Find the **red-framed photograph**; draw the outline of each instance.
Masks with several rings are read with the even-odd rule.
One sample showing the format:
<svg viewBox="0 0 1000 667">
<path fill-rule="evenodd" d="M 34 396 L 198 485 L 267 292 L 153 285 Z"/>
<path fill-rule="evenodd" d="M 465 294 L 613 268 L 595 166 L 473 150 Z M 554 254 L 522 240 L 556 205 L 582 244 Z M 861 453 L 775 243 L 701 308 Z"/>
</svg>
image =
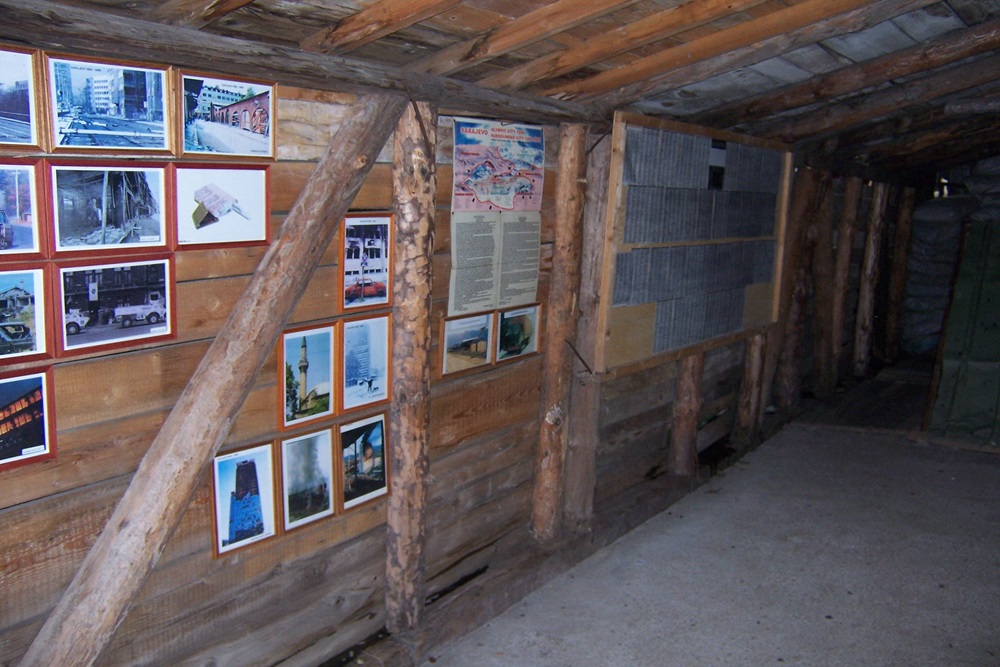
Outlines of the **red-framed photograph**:
<svg viewBox="0 0 1000 667">
<path fill-rule="evenodd" d="M 540 304 L 499 311 L 498 318 L 495 355 L 498 363 L 536 354 L 539 349 L 539 319 Z"/>
<path fill-rule="evenodd" d="M 61 353 L 78 353 L 170 339 L 176 335 L 173 266 L 167 256 L 126 262 L 82 263 L 61 266 L 59 270 L 59 335 Z"/>
<path fill-rule="evenodd" d="M 43 89 L 40 71 L 40 53 L 33 50 L 25 50 L 5 46 L 0 49 L 0 151 L 8 149 L 21 151 L 41 149 L 41 114 L 39 110 L 39 91 Z"/>
<path fill-rule="evenodd" d="M 284 530 L 289 531 L 335 514 L 334 469 L 332 431 L 329 428 L 281 440 L 280 461 L 284 522 Z"/>
<path fill-rule="evenodd" d="M 55 410 L 51 367 L 43 370 L 29 373 L 0 375 L 0 469 L 8 468 L 53 458 L 56 454 L 55 431 Z"/>
<path fill-rule="evenodd" d="M 14 158 L 0 158 L 0 260 L 17 259 L 33 259 L 43 257 L 48 249 L 48 242 L 45 234 L 47 227 L 43 222 L 44 205 L 40 196 L 40 161 Z"/>
<path fill-rule="evenodd" d="M 51 357 L 51 338 L 48 324 L 50 320 L 48 298 L 49 291 L 44 268 L 34 265 L 22 265 L 6 264 L 0 274 L 0 364 L 28 362 Z"/>
<path fill-rule="evenodd" d="M 336 405 L 335 378 L 334 368 L 336 355 L 336 324 L 294 328 L 283 332 L 278 348 L 279 425 L 283 431 L 331 417 L 335 414 Z"/>
<path fill-rule="evenodd" d="M 391 256 L 393 225 L 393 215 L 389 213 L 359 213 L 346 215 L 342 226 L 340 263 L 343 280 L 343 310 L 348 311 L 385 307 L 391 303 L 392 290 L 391 277 L 392 271 Z"/>
<path fill-rule="evenodd" d="M 441 333 L 442 367 L 442 375 L 465 371 L 492 364 L 494 348 L 494 313 L 490 312 L 466 316 L 444 319 Z"/>
<path fill-rule="evenodd" d="M 176 239 L 178 247 L 191 246 L 252 245 L 267 244 L 269 240 L 269 168 L 265 165 L 249 165 L 179 164 L 171 167 L 175 197 L 176 225 Z"/>
<path fill-rule="evenodd" d="M 389 493 L 389 469 L 387 451 L 387 442 L 386 415 L 382 413 L 352 422 L 340 425 L 341 462 L 343 474 L 343 486 L 342 501 L 344 510 L 363 504 Z"/>
<path fill-rule="evenodd" d="M 344 412 L 389 401 L 391 394 L 391 370 L 389 364 L 389 354 L 391 318 L 388 314 L 379 316 L 355 318 L 342 321 L 340 325 L 341 335 L 341 404 Z"/>
<path fill-rule="evenodd" d="M 196 73 L 183 72 L 181 76 L 182 108 L 182 152 L 184 156 L 214 157 L 229 159 L 234 157 L 273 158 L 275 142 L 274 84 L 261 81 L 237 80 Z"/>
<path fill-rule="evenodd" d="M 214 552 L 217 557 L 236 549 L 260 542 L 276 535 L 275 467 L 272 442 L 258 445 L 217 455 L 213 461 L 213 494 L 215 510 L 213 514 L 215 530 Z"/>
</svg>

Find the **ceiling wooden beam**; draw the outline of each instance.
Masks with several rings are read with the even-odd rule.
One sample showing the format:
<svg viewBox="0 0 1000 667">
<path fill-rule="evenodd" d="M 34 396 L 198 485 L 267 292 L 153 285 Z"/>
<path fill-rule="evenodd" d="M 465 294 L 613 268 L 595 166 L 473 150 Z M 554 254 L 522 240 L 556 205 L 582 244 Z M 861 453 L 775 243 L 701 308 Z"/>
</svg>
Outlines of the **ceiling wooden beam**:
<svg viewBox="0 0 1000 667">
<path fill-rule="evenodd" d="M 622 87 L 611 93 L 596 97 L 592 101 L 603 108 L 621 108 L 638 101 L 653 98 L 658 95 L 743 67 L 747 67 L 793 50 L 817 43 L 837 36 L 864 30 L 891 18 L 935 4 L 935 0 L 877 0 L 870 4 L 814 24 L 807 25 L 740 48 L 734 48 L 712 58 L 686 65 L 645 81 Z"/>
<path fill-rule="evenodd" d="M 394 91 L 421 101 L 432 101 L 448 113 L 465 113 L 500 118 L 515 118 L 529 122 L 607 122 L 608 118 L 596 107 L 486 89 L 461 81 L 411 72 L 340 56 L 333 56 L 216 35 L 207 40 L 205 33 L 188 28 L 163 25 L 40 0 L 0 0 L 0 40 L 28 47 L 72 52 L 83 56 L 106 57 L 111 52 L 118 58 L 212 71 L 224 75 L 245 76 L 251 71 L 256 78 L 273 80 L 283 84 L 344 93 L 364 93 L 374 91 Z"/>
<path fill-rule="evenodd" d="M 634 4 L 638 0 L 590 0 L 584 4 L 577 0 L 557 0 L 517 18 L 494 30 L 472 39 L 454 44 L 406 66 L 406 70 L 439 75 L 448 75 L 531 44 L 627 6 Z"/>
<path fill-rule="evenodd" d="M 173 25 L 190 27 L 199 29 L 208 25 L 228 14 L 252 3 L 255 0 L 168 0 L 158 4 L 152 12 L 152 18 L 157 21 Z"/>
<path fill-rule="evenodd" d="M 837 70 L 824 76 L 814 77 L 802 83 L 764 92 L 757 96 L 694 116 L 693 121 L 713 127 L 731 128 L 785 111 L 814 104 L 881 84 L 885 82 L 944 66 L 1000 47 L 1000 20 L 994 20 L 968 29 L 952 32 L 928 44 L 920 45 Z"/>
<path fill-rule="evenodd" d="M 995 156 L 1000 155 L 1000 119 L 994 116 L 987 116 L 976 120 L 975 127 L 969 126 L 959 135 L 943 135 L 936 141 L 928 139 L 919 146 L 912 146 L 910 152 L 903 152 L 872 161 L 872 166 L 900 170 L 925 170 L 930 168 L 936 171 L 967 164 Z"/>
<path fill-rule="evenodd" d="M 996 98 L 984 99 L 966 100 L 947 103 L 944 110 L 945 114 L 951 116 L 985 114 L 1000 113 L 1000 99 Z"/>
<path fill-rule="evenodd" d="M 702 37 L 689 42 L 636 60 L 626 65 L 607 70 L 585 79 L 557 84 L 543 89 L 542 94 L 568 99 L 600 95 L 637 82 L 644 81 L 663 73 L 694 62 L 705 60 L 736 48 L 748 46 L 763 40 L 822 21 L 868 4 L 871 0 L 806 0 L 801 3 Z"/>
<path fill-rule="evenodd" d="M 1000 125 L 1000 120 L 992 116 L 987 117 L 977 117 L 970 121 L 956 121 L 942 124 L 917 132 L 913 132 L 859 152 L 855 156 L 856 160 L 872 165 L 894 163 L 898 160 L 908 161 L 915 155 L 935 151 L 939 152 L 943 150 L 941 144 L 966 141 L 971 137 L 975 137 L 979 140 L 983 139 L 983 133 L 997 130 Z"/>
<path fill-rule="evenodd" d="M 1000 56 L 992 55 L 978 58 L 970 63 L 944 68 L 931 74 L 891 88 L 857 96 L 857 99 L 831 104 L 796 116 L 780 116 L 761 123 L 750 125 L 747 131 L 756 136 L 765 136 L 793 143 L 805 139 L 812 139 L 841 131 L 882 117 L 898 115 L 908 109 L 945 96 L 1000 80 Z"/>
<path fill-rule="evenodd" d="M 383 37 L 445 11 L 458 4 L 462 0 L 381 0 L 344 19 L 336 25 L 319 30 L 302 39 L 300 45 L 304 50 L 322 53 L 344 53 L 358 48 Z"/>
<path fill-rule="evenodd" d="M 684 3 L 589 39 L 575 47 L 552 53 L 519 66 L 502 71 L 481 79 L 477 83 L 485 87 L 516 90 L 578 70 L 600 61 L 726 17 L 767 1 L 763 0 L 689 0 Z"/>
</svg>

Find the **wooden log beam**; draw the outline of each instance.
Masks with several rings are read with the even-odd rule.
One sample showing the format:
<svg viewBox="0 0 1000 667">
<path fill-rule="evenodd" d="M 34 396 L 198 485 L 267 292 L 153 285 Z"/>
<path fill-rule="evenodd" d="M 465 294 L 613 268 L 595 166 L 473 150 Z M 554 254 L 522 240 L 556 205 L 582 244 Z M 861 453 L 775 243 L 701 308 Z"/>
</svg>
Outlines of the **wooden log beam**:
<svg viewBox="0 0 1000 667">
<path fill-rule="evenodd" d="M 575 357 L 571 392 L 569 436 L 565 466 L 564 525 L 573 532 L 589 532 L 593 525 L 597 454 L 600 430 L 601 378 L 596 371 L 596 355 L 599 337 L 600 299 L 605 248 L 605 224 L 608 199 L 612 144 L 610 135 L 601 135 L 588 151 L 587 179 L 581 247 L 581 280 L 578 299 L 580 313 L 576 333 L 576 346 L 579 357 Z"/>
<path fill-rule="evenodd" d="M 309 35 L 300 41 L 300 45 L 304 50 L 322 53 L 344 53 L 358 48 L 390 34 L 443 12 L 458 4 L 461 0 L 380 0 L 341 21 L 335 26 L 324 28 Z"/>
<path fill-rule="evenodd" d="M 252 3 L 255 0 L 169 0 L 159 3 L 152 11 L 152 16 L 155 20 L 173 25 L 200 29 L 233 12 Z"/>
<path fill-rule="evenodd" d="M 593 102 L 605 108 L 620 108 L 641 100 L 655 97 L 689 84 L 699 82 L 719 74 L 746 67 L 783 54 L 842 34 L 856 32 L 883 22 L 896 16 L 933 4 L 936 0 L 877 0 L 872 3 L 816 23 L 809 24 L 739 48 L 731 47 L 719 55 L 691 63 L 687 63 L 648 79 L 620 87 L 612 92 L 594 98 Z"/>
<path fill-rule="evenodd" d="M 824 178 L 824 195 L 819 204 L 817 212 L 812 221 L 810 234 L 813 246 L 811 268 L 811 280 L 813 301 L 814 343 L 814 372 L 816 380 L 814 391 L 818 398 L 825 399 L 832 395 L 836 385 L 836 375 L 834 370 L 832 349 L 833 331 L 833 277 L 835 266 L 833 247 L 833 192 L 831 175 L 827 172 Z"/>
<path fill-rule="evenodd" d="M 590 0 L 586 3 L 581 3 L 577 0 L 556 0 L 507 23 L 495 30 L 474 38 L 451 45 L 406 66 L 406 70 L 442 75 L 455 73 L 547 38 L 634 3 L 638 0 Z"/>
<path fill-rule="evenodd" d="M 966 100 L 946 103 L 944 110 L 945 115 L 951 116 L 962 115 L 993 114 L 1000 113 L 1000 99 L 994 99 L 986 99 Z"/>
<path fill-rule="evenodd" d="M 1000 20 L 994 20 L 959 31 L 947 34 L 933 41 L 837 70 L 831 73 L 777 90 L 768 91 L 752 98 L 698 115 L 692 121 L 714 127 L 731 127 L 769 117 L 788 110 L 806 106 L 856 92 L 894 80 L 947 65 L 997 48 L 1000 44 Z"/>
<path fill-rule="evenodd" d="M 701 384 L 704 369 L 705 353 L 700 350 L 681 358 L 678 362 L 678 369 L 673 414 L 673 426 L 671 432 L 669 450 L 669 467 L 671 474 L 681 477 L 693 478 L 698 472 L 698 455 L 697 444 L 698 422 L 702 405 Z"/>
<path fill-rule="evenodd" d="M 850 265 L 862 189 L 862 180 L 857 177 L 848 177 L 845 184 L 840 218 L 838 227 L 831 310 L 832 314 L 831 335 L 831 343 L 832 363 L 835 375 L 834 380 L 835 384 L 840 379 L 844 337 L 846 298 L 848 290 Z"/>
<path fill-rule="evenodd" d="M 227 322 L 206 353 L 139 466 L 130 485 L 77 574 L 23 658 L 21 667 L 67 667 L 92 664 L 107 644 L 157 560 L 229 430 L 263 363 L 274 350 L 274 345 L 374 161 L 387 140 L 405 103 L 402 97 L 384 94 L 360 98 L 332 137 L 330 146 L 306 185 Z"/>
<path fill-rule="evenodd" d="M 872 199 L 868 217 L 866 241 L 861 272 L 855 330 L 854 355 L 852 368 L 855 376 L 864 377 L 869 373 L 871 362 L 876 288 L 879 275 L 879 260 L 888 198 L 889 186 L 884 183 L 876 183 L 873 189 Z"/>
<path fill-rule="evenodd" d="M 582 218 L 586 177 L 586 148 L 587 126 L 575 124 L 561 126 L 556 187 L 554 244 L 545 338 L 538 448 L 532 510 L 532 534 L 541 541 L 551 541 L 557 537 L 561 526 L 563 494 L 565 488 L 564 464 L 568 433 L 567 422 L 576 325 L 579 312 L 576 299 L 580 284 Z"/>
<path fill-rule="evenodd" d="M 763 410 L 763 381 L 767 333 L 757 333 L 746 340 L 745 344 L 743 374 L 741 382 L 737 408 L 738 412 L 731 439 L 737 446 L 750 447 L 759 443 Z"/>
<path fill-rule="evenodd" d="M 806 0 L 788 8 L 717 31 L 676 47 L 664 49 L 621 66 L 603 71 L 587 78 L 558 84 L 544 89 L 541 94 L 556 96 L 566 99 L 595 96 L 650 79 L 681 66 L 709 59 L 736 48 L 744 47 L 816 23 L 869 4 L 870 0 Z"/>
<path fill-rule="evenodd" d="M 429 468 L 431 333 L 430 322 L 435 221 L 437 114 L 433 107 L 425 103 L 410 103 L 401 117 L 394 138 L 393 184 L 395 217 L 392 356 L 393 362 L 393 400 L 389 415 L 389 430 L 393 443 L 388 449 L 393 490 L 388 499 L 386 559 L 386 628 L 393 633 L 412 631 L 421 625 L 426 595 L 425 565 L 426 523 L 426 502 Z"/>
<path fill-rule="evenodd" d="M 514 117 L 527 122 L 607 122 L 607 116 L 598 108 L 519 94 L 510 94 L 486 89 L 458 80 L 426 75 L 340 56 L 331 56 L 217 35 L 207 39 L 201 31 L 122 17 L 111 18 L 106 13 L 40 0 L 0 0 L 0 40 L 25 46 L 106 58 L 109 52 L 120 58 L 205 70 L 210 62 L 212 72 L 240 77 L 247 75 L 247 63 L 252 63 L 254 77 L 275 80 L 287 85 L 345 93 L 396 92 L 446 108 L 500 118 Z"/>
<path fill-rule="evenodd" d="M 913 227 L 913 217 L 916 201 L 916 190 L 912 187 L 905 187 L 902 191 L 898 207 L 890 268 L 886 317 L 886 360 L 890 365 L 899 359 L 901 345 L 903 305 L 906 289 L 907 267 Z"/>
</svg>

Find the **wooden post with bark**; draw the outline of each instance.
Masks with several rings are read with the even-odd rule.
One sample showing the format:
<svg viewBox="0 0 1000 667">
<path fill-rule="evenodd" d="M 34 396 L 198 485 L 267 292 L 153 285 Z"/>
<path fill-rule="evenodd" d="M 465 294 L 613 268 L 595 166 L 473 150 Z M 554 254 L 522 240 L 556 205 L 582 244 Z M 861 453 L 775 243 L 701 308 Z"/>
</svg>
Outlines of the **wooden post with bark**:
<svg viewBox="0 0 1000 667">
<path fill-rule="evenodd" d="M 405 101 L 401 96 L 381 94 L 361 97 L 350 110 L 248 285 L 206 353 L 144 457 L 129 486 L 76 575 L 23 658 L 21 667 L 67 667 L 93 664 L 114 633 L 152 569 L 183 514 L 197 486 L 226 437 L 263 363 L 268 358 L 329 243 L 334 239 L 342 219 L 393 128 Z"/>
<path fill-rule="evenodd" d="M 679 359 L 673 415 L 673 427 L 671 432 L 669 453 L 671 474 L 681 477 L 694 477 L 698 471 L 698 457 L 697 442 L 698 420 L 702 405 L 701 386 L 705 356 L 704 351 L 698 351 Z"/>
<path fill-rule="evenodd" d="M 532 533 L 541 541 L 553 540 L 558 534 L 561 523 L 564 486 L 564 463 L 568 431 L 567 427 L 574 341 L 578 312 L 576 299 L 580 283 L 581 236 L 585 178 L 587 125 L 565 124 L 561 126 L 556 187 L 555 234 L 544 353 L 538 452 L 532 510 Z"/>
<path fill-rule="evenodd" d="M 905 297 L 907 274 L 907 265 L 912 236 L 914 211 L 916 200 L 916 190 L 910 186 L 902 190 L 898 209 L 896 229 L 893 246 L 893 252 L 890 270 L 889 289 L 886 318 L 886 361 L 891 364 L 899 359 L 901 345 L 903 304 Z"/>
<path fill-rule="evenodd" d="M 889 189 L 886 183 L 876 183 L 873 192 L 867 227 L 867 236 L 861 273 L 855 331 L 853 370 L 855 376 L 864 377 L 869 373 L 871 361 L 874 320 L 875 295 L 879 274 L 879 261 Z"/>
<path fill-rule="evenodd" d="M 435 221 L 437 113 L 431 104 L 411 102 L 401 117 L 394 138 L 393 184 L 395 216 L 392 359 L 394 374 L 389 426 L 393 444 L 388 450 L 393 489 L 388 499 L 386 577 L 386 627 L 389 632 L 399 633 L 417 629 L 422 622 L 426 589 L 425 575 L 426 503 L 429 466 L 430 382 L 432 336 L 430 322 Z"/>
<path fill-rule="evenodd" d="M 741 381 L 736 422 L 731 438 L 734 443 L 743 447 L 749 447 L 758 444 L 760 437 L 761 419 L 763 411 L 762 399 L 766 333 L 757 333 L 746 340 L 745 345 L 743 377 Z"/>
<path fill-rule="evenodd" d="M 812 268 L 813 320 L 815 324 L 814 345 L 814 362 L 816 381 L 815 392 L 818 397 L 825 399 L 832 395 L 836 385 L 832 347 L 834 321 L 833 314 L 833 276 L 835 265 L 833 250 L 833 190 L 831 178 L 828 174 L 824 179 L 825 185 L 824 194 L 812 223 L 813 231 L 810 235 L 813 243 Z"/>
<path fill-rule="evenodd" d="M 846 311 L 846 299 L 849 283 L 849 274 L 856 224 L 862 189 L 862 180 L 858 177 L 850 177 L 846 180 L 843 197 L 843 203 L 838 228 L 835 265 L 833 280 L 831 337 L 832 361 L 834 372 L 834 386 L 841 375 L 841 363 Z"/>
</svg>

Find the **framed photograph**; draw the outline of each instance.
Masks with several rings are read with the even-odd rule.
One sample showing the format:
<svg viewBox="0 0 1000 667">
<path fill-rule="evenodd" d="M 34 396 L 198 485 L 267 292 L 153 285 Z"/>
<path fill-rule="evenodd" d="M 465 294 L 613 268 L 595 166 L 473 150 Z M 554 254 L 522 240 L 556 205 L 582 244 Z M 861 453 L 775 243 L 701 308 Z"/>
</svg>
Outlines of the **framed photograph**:
<svg viewBox="0 0 1000 667">
<path fill-rule="evenodd" d="M 213 492 L 215 503 L 215 551 L 219 555 L 263 540 L 276 535 L 275 522 L 274 468 L 272 444 L 268 443 L 249 448 L 220 455 L 215 458 L 213 464 Z"/>
<path fill-rule="evenodd" d="M 65 352 L 88 351 L 97 347 L 154 341 L 171 337 L 174 332 L 173 283 L 172 266 L 167 258 L 105 264 L 68 266 L 60 269 L 60 311 L 61 350 Z"/>
<path fill-rule="evenodd" d="M 390 316 L 383 316 L 343 321 L 342 327 L 342 365 L 343 373 L 342 396 L 343 409 L 348 410 L 387 401 L 390 395 L 389 346 Z"/>
<path fill-rule="evenodd" d="M 20 270 L 10 270 L 0 271 L 0 364 L 14 360 L 28 360 L 46 355 L 48 351 L 48 338 L 46 326 L 46 293 L 43 269 L 39 268 L 27 268 Z"/>
<path fill-rule="evenodd" d="M 50 57 L 47 61 L 48 89 L 50 97 L 52 148 L 54 152 L 92 150 L 136 153 L 167 152 L 171 150 L 169 88 L 166 69 L 144 67 L 127 64 Z"/>
<path fill-rule="evenodd" d="M 168 244 L 166 224 L 165 167 L 152 165 L 96 165 L 86 164 L 50 164 L 50 188 L 54 226 L 54 248 L 57 253 L 97 251 L 105 254 L 112 250 L 127 250 L 131 251 L 164 249 Z"/>
<path fill-rule="evenodd" d="M 309 328 L 301 328 L 285 332 L 282 337 L 278 352 L 281 419 L 279 421 L 283 429 L 292 428 L 334 415 L 335 406 L 334 381 L 334 353 L 335 327 L 331 325 Z"/>
<path fill-rule="evenodd" d="M 334 477 L 332 439 L 331 429 L 283 440 L 281 444 L 281 464 L 282 490 L 284 502 L 284 529 L 290 530 L 334 514 Z"/>
<path fill-rule="evenodd" d="M 183 154 L 226 157 L 239 156 L 267 158 L 274 158 L 274 86 L 266 83 L 215 78 L 194 74 L 182 74 L 183 109 Z"/>
<path fill-rule="evenodd" d="M 43 228 L 39 223 L 38 190 L 36 163 L 32 161 L 11 159 L 0 159 L 0 258 L 6 259 L 12 256 L 41 257 L 46 244 L 40 235 Z M 0 117 L 0 126 L 4 123 Z"/>
<path fill-rule="evenodd" d="M 3 47 L 0 51 L 0 148 L 39 148 L 39 138 L 36 87 L 36 53 Z"/>
<path fill-rule="evenodd" d="M 176 199 L 178 245 L 230 244 L 235 243 L 246 244 L 267 243 L 269 214 L 268 197 L 269 172 L 267 167 L 255 166 L 203 166 L 181 165 L 174 170 Z"/>
<path fill-rule="evenodd" d="M 56 452 L 54 422 L 55 418 L 51 368 L 40 372 L 17 375 L 10 374 L 0 375 L 0 470 L 32 462 L 53 458 Z"/>
<path fill-rule="evenodd" d="M 340 436 L 344 477 L 343 494 L 343 506 L 345 510 L 387 494 L 389 489 L 386 444 L 385 414 L 381 414 L 340 426 Z"/>
<path fill-rule="evenodd" d="M 444 319 L 442 348 L 443 352 L 442 373 L 447 374 L 467 370 L 492 363 L 493 337 L 493 313 L 487 313 L 465 317 Z"/>
<path fill-rule="evenodd" d="M 534 305 L 499 312 L 496 358 L 499 362 L 533 354 L 538 351 L 538 323 L 539 305 Z"/>
<path fill-rule="evenodd" d="M 393 215 L 389 214 L 359 214 L 346 216 L 343 224 L 341 264 L 343 275 L 343 306 L 345 310 L 384 306 L 390 303 L 392 295 L 390 250 L 392 246 Z"/>
</svg>

